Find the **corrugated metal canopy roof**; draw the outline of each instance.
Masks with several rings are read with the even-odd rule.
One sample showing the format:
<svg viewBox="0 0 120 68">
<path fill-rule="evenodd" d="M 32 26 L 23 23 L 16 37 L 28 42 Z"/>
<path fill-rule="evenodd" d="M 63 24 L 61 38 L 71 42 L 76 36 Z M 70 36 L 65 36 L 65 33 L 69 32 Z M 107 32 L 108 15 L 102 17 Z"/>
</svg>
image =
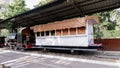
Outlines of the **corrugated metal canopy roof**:
<svg viewBox="0 0 120 68">
<path fill-rule="evenodd" d="M 56 0 L 50 3 L 39 7 L 34 9 L 18 15 L 12 17 L 7 19 L 0 22 L 1 24 L 6 22 L 10 22 L 14 23 L 14 25 L 28 26 L 32 26 L 40 24 L 44 24 L 55 21 L 58 21 L 74 17 L 79 17 L 77 16 L 81 17 L 89 14 L 100 12 L 102 11 L 111 10 L 117 8 L 119 8 L 120 6 L 120 0 Z"/>
</svg>

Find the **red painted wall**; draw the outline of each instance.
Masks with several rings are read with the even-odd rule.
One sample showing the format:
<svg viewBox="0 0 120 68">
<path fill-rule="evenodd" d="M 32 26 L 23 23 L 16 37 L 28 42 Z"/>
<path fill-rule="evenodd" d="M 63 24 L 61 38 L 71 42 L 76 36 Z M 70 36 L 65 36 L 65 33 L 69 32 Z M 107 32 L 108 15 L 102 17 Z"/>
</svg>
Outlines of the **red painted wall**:
<svg viewBox="0 0 120 68">
<path fill-rule="evenodd" d="M 95 41 L 94 39 L 95 43 L 102 43 L 103 48 L 101 50 L 116 51 L 120 51 L 120 39 L 95 39 Z"/>
</svg>

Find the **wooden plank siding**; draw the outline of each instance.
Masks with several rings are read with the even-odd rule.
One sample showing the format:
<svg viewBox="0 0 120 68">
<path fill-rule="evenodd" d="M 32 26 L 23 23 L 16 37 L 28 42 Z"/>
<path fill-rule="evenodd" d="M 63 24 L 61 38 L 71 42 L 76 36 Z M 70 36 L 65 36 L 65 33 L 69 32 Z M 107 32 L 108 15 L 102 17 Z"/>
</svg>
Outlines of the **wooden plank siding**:
<svg viewBox="0 0 120 68">
<path fill-rule="evenodd" d="M 56 36 L 61 36 L 61 30 L 56 30 Z"/>
<path fill-rule="evenodd" d="M 101 43 L 103 47 L 103 48 L 100 49 L 102 50 L 115 51 L 120 51 L 120 38 L 116 39 L 95 39 L 94 42 L 97 43 Z"/>
<path fill-rule="evenodd" d="M 96 21 L 91 23 L 94 24 L 99 23 L 99 21 L 97 17 L 95 16 L 88 16 L 81 18 L 77 18 L 69 19 L 61 21 L 58 21 L 51 23 L 41 25 L 37 25 L 30 28 L 34 30 L 34 32 L 50 31 L 53 30 L 58 30 L 71 28 L 84 27 L 86 27 L 86 24 L 87 20 L 92 20 Z"/>
<path fill-rule="evenodd" d="M 86 28 L 84 27 L 79 27 L 78 30 L 78 34 L 85 34 L 85 32 Z"/>
<path fill-rule="evenodd" d="M 76 33 L 76 29 L 75 28 L 71 28 L 70 31 L 70 35 L 75 35 Z"/>
</svg>

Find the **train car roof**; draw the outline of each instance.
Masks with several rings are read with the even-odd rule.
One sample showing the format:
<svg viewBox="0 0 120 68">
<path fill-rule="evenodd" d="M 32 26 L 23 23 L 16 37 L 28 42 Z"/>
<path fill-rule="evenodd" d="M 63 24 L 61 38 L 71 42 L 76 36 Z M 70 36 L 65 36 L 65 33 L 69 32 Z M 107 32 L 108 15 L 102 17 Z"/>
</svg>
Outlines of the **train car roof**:
<svg viewBox="0 0 120 68">
<path fill-rule="evenodd" d="M 117 8 L 119 8 L 120 6 L 120 0 L 56 0 L 47 4 L 31 10 L 23 13 L 21 14 L 16 15 L 10 18 L 6 19 L 2 21 L 0 21 L 0 24 L 4 24 L 5 23 L 10 22 L 14 24 L 14 26 L 16 26 L 20 25 L 24 27 L 28 26 L 32 26 L 40 24 L 45 24 L 51 22 L 58 21 L 71 18 L 76 17 L 83 17 L 83 16 L 99 12 L 110 10 Z"/>
</svg>

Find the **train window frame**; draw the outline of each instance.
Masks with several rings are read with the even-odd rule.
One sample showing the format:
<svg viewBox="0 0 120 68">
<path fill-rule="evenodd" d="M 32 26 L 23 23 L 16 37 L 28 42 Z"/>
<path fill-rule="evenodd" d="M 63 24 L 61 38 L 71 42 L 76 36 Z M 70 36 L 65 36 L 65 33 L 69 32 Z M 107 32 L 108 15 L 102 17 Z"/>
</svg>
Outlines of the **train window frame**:
<svg viewBox="0 0 120 68">
<path fill-rule="evenodd" d="M 78 27 L 74 28 L 76 29 L 76 35 L 78 35 Z"/>
<path fill-rule="evenodd" d="M 45 36 L 49 36 L 50 35 L 49 31 L 45 31 Z"/>
<path fill-rule="evenodd" d="M 42 33 L 41 31 L 41 36 L 45 36 L 43 31 Z"/>
<path fill-rule="evenodd" d="M 86 34 L 86 27 L 78 27 L 78 34 Z"/>
<path fill-rule="evenodd" d="M 63 29 L 59 30 L 61 31 L 61 36 L 63 36 Z"/>
<path fill-rule="evenodd" d="M 61 35 L 62 31 L 60 30 L 56 30 L 56 36 L 63 36 Z"/>
<path fill-rule="evenodd" d="M 70 35 L 70 28 L 68 28 L 68 35 Z"/>
<path fill-rule="evenodd" d="M 63 35 L 64 36 L 68 35 L 68 29 L 62 29 Z"/>
<path fill-rule="evenodd" d="M 51 31 L 49 31 L 49 36 L 51 36 Z"/>
<path fill-rule="evenodd" d="M 70 35 L 76 35 L 76 28 L 70 28 Z"/>
<path fill-rule="evenodd" d="M 36 32 L 36 35 L 37 37 L 40 36 L 40 32 Z"/>
<path fill-rule="evenodd" d="M 50 31 L 51 36 L 56 36 L 56 32 L 57 31 L 54 30 Z"/>
</svg>

